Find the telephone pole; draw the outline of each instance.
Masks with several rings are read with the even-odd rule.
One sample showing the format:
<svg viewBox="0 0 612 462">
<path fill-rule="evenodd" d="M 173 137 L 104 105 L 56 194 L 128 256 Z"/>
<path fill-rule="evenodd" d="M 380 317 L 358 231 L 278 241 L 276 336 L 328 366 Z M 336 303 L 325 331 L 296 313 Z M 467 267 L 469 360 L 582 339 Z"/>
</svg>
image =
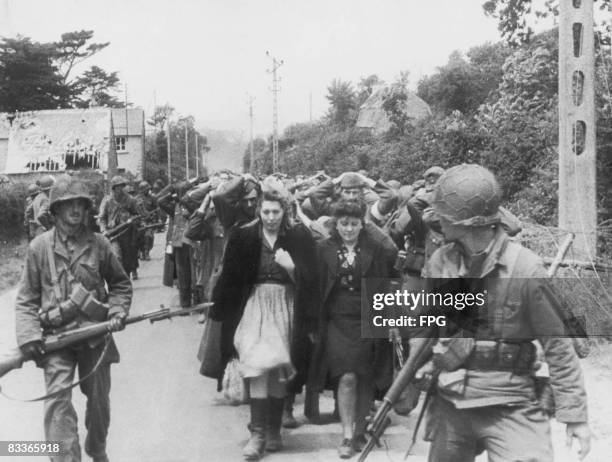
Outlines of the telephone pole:
<svg viewBox="0 0 612 462">
<path fill-rule="evenodd" d="M 171 170 L 172 166 L 171 149 L 171 124 L 169 115 L 166 122 L 167 124 L 167 167 L 168 171 L 167 174 L 168 180 L 168 184 L 171 184 L 172 180 L 172 175 Z"/>
<path fill-rule="evenodd" d="M 280 79 L 277 74 L 278 68 L 285 62 L 282 60 L 278 60 L 270 55 L 268 51 L 266 54 L 272 61 L 272 69 L 267 71 L 272 74 L 272 86 L 271 90 L 273 94 L 273 172 L 277 172 L 279 160 L 278 157 L 278 93 L 280 90 L 279 85 Z"/>
<path fill-rule="evenodd" d="M 247 93 L 249 107 L 250 129 L 250 141 L 249 145 L 250 153 L 250 165 L 249 172 L 254 175 L 255 169 L 255 159 L 254 155 L 253 136 L 253 102 L 255 98 L 248 94 Z"/>
<path fill-rule="evenodd" d="M 574 259 L 592 260 L 596 255 L 596 227 L 597 223 L 596 192 L 596 130 L 593 22 L 593 0 L 580 1 L 560 1 L 559 49 L 559 228 L 575 233 L 576 237 L 572 245 Z"/>
<path fill-rule="evenodd" d="M 312 92 L 310 92 L 309 95 L 309 122 L 312 122 Z"/>
<path fill-rule="evenodd" d="M 200 154 L 198 148 L 198 141 L 199 135 L 196 130 L 195 133 L 195 147 L 196 167 L 196 177 L 199 177 L 199 172 Z"/>
<path fill-rule="evenodd" d="M 184 122 L 185 126 L 185 153 L 186 171 L 186 175 L 185 179 L 189 181 L 189 167 L 188 146 L 188 130 L 187 121 L 185 118 Z"/>
</svg>

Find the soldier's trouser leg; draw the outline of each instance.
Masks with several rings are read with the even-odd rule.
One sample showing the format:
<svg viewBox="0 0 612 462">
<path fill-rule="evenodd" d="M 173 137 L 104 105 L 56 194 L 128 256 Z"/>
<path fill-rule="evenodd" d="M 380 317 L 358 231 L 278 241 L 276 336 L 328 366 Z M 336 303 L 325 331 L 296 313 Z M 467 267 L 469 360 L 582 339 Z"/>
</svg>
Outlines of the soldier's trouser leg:
<svg viewBox="0 0 612 462">
<path fill-rule="evenodd" d="M 469 409 L 456 409 L 454 405 L 443 399 L 437 399 L 437 421 L 429 455 L 429 462 L 473 462 L 478 452 L 478 447 L 486 449 L 489 462 L 553 462 L 549 421 L 535 403 L 517 406 L 493 406 Z"/>
<path fill-rule="evenodd" d="M 87 431 L 87 435 L 85 441 L 85 452 L 93 458 L 105 456 L 106 450 L 106 441 L 110 420 L 110 404 L 109 395 L 111 383 L 110 372 L 110 363 L 102 363 L 95 373 L 80 385 L 81 390 L 87 397 L 85 424 Z M 92 370 L 96 363 L 101 352 L 101 348 L 91 349 L 88 348 L 83 350 L 79 356 L 78 366 L 79 372 L 79 377 L 84 377 Z"/>
<path fill-rule="evenodd" d="M 518 462 L 550 462 L 554 461 L 549 419 L 540 408 L 537 403 L 530 403 L 518 406 L 496 406 L 492 408 L 494 412 L 487 412 L 487 407 L 474 410 L 475 428 L 478 437 L 483 441 L 488 454 L 489 462 L 504 462 L 510 460 Z"/>
<path fill-rule="evenodd" d="M 72 391 L 70 390 L 46 400 L 44 404 L 44 420 L 45 440 L 50 441 L 61 441 L 63 454 L 51 457 L 52 462 L 81 462 L 81 451 L 78 438 L 77 414 L 71 402 Z M 76 363 L 76 358 L 70 350 L 64 350 L 46 356 L 42 361 L 47 395 L 48 394 L 70 386 L 74 378 Z"/>
</svg>

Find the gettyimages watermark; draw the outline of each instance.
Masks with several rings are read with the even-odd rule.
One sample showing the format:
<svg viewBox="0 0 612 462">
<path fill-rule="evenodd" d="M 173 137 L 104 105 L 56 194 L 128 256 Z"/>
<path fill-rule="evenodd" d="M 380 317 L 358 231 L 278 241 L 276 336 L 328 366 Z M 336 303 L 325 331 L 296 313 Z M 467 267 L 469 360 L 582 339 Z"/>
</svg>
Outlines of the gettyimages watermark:
<svg viewBox="0 0 612 462">
<path fill-rule="evenodd" d="M 406 281 L 399 279 L 362 279 L 361 326 L 361 338 L 388 338 L 390 328 L 398 328 L 403 338 L 416 337 L 458 336 L 484 338 L 495 338 L 513 341 L 550 337 L 573 337 L 612 336 L 612 323 L 591 322 L 587 324 L 588 313 L 583 304 L 569 303 L 564 293 L 577 293 L 571 285 L 581 283 L 577 280 L 564 280 L 570 285 L 561 292 L 547 278 L 498 278 L 476 279 L 457 278 L 451 279 L 413 279 Z"/>
</svg>

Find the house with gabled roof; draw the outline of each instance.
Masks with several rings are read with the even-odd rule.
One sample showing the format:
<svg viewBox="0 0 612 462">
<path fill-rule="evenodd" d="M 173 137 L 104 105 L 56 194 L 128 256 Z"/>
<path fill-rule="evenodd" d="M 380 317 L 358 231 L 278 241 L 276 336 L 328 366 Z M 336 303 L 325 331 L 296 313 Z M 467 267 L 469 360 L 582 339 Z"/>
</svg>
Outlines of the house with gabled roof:
<svg viewBox="0 0 612 462">
<path fill-rule="evenodd" d="M 122 173 L 130 173 L 137 178 L 142 178 L 145 140 L 144 113 L 141 108 L 113 109 L 99 107 L 84 109 L 66 109 L 31 111 L 12 114 L 0 113 L 0 173 L 56 172 L 75 170 L 90 169 L 106 172 L 109 167 L 109 156 L 115 149 L 117 161 L 117 172 Z"/>
</svg>

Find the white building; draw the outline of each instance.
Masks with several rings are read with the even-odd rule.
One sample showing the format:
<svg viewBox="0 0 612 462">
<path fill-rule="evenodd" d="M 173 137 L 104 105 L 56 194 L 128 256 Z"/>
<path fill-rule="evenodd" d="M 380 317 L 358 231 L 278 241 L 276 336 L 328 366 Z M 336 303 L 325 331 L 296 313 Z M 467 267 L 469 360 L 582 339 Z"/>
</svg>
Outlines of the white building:
<svg viewBox="0 0 612 462">
<path fill-rule="evenodd" d="M 129 172 L 137 178 L 142 178 L 145 139 L 144 120 L 144 111 L 140 108 L 117 109 L 101 108 L 67 109 L 32 111 L 14 114 L 0 114 L 0 173 L 18 173 L 91 169 L 105 172 L 108 168 L 108 158 L 111 147 L 110 138 L 114 138 L 116 146 L 118 173 Z"/>
</svg>

